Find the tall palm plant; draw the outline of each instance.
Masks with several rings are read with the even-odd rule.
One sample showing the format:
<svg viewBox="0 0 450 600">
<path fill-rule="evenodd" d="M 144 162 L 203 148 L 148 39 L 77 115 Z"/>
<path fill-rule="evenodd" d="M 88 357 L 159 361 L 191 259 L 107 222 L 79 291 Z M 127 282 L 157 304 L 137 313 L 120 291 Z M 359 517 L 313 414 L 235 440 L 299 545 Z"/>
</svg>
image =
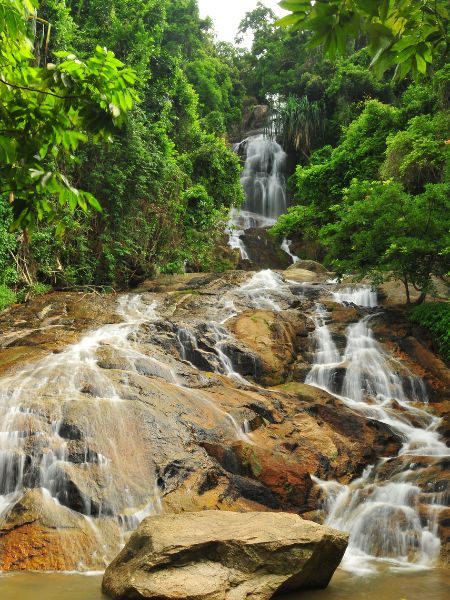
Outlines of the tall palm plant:
<svg viewBox="0 0 450 600">
<path fill-rule="evenodd" d="M 305 157 L 309 156 L 315 138 L 322 132 L 323 126 L 323 110 L 320 102 L 315 101 L 311 101 L 305 96 L 300 98 L 293 96 L 289 96 L 286 101 L 280 102 L 275 108 L 267 130 L 269 136 L 279 138 L 285 150 L 293 150 L 297 152 L 301 152 Z"/>
</svg>

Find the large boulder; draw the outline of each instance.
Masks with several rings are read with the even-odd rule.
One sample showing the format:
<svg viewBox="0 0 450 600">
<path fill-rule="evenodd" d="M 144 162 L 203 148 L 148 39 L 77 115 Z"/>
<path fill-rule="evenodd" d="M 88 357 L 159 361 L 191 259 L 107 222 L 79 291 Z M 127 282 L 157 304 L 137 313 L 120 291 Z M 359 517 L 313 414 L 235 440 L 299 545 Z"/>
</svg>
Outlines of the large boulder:
<svg viewBox="0 0 450 600">
<path fill-rule="evenodd" d="M 171 514 L 147 518 L 133 535 L 123 550 L 107 569 L 103 581 L 103 591 L 115 599 L 127 600 L 145 598 L 161 600 L 266 600 L 278 593 L 309 589 L 326 588 L 347 547 L 347 534 L 302 519 L 297 515 L 288 513 L 204 511 L 192 513 Z"/>
</svg>

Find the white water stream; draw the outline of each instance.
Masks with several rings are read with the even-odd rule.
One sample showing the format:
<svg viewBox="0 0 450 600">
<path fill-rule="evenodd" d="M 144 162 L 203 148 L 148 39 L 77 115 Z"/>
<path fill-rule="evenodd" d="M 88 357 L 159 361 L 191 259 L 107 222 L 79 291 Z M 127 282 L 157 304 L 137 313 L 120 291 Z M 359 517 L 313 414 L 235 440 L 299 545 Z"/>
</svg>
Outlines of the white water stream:
<svg viewBox="0 0 450 600">
<path fill-rule="evenodd" d="M 277 218 L 287 210 L 286 190 L 284 173 L 285 169 L 286 154 L 277 142 L 262 135 L 255 135 L 248 138 L 236 146 L 239 147 L 245 144 L 245 161 L 241 181 L 245 195 L 245 200 L 241 210 L 232 209 L 228 223 L 229 245 L 240 250 L 242 259 L 251 259 L 242 237 L 245 231 L 250 228 L 264 228 L 269 227 L 275 223 Z M 289 251 L 289 244 L 286 239 L 282 245 L 282 249 L 294 259 L 294 255 Z"/>
<path fill-rule="evenodd" d="M 294 254 L 291 250 L 291 240 L 290 240 L 285 237 L 282 242 L 281 247 L 281 249 L 291 257 L 293 264 L 295 264 L 300 261 L 299 257 Z"/>
<path fill-rule="evenodd" d="M 233 416 L 217 406 L 201 391 L 183 387 L 174 368 L 157 358 L 140 352 L 134 341 L 135 334 L 141 326 L 150 324 L 158 319 L 155 302 L 148 301 L 145 296 L 136 294 L 119 296 L 117 311 L 123 322 L 108 324 L 83 336 L 80 341 L 59 352 L 26 366 L 16 374 L 0 379 L 0 518 L 5 518 L 21 498 L 31 490 L 37 490 L 42 496 L 42 502 L 53 503 L 62 511 L 73 509 L 73 480 L 79 469 L 84 471 L 83 479 L 95 478 L 100 483 L 102 503 L 92 503 L 90 496 L 79 490 L 82 504 L 75 508 L 102 544 L 101 535 L 95 522 L 103 516 L 112 517 L 124 531 L 133 530 L 146 515 L 161 511 L 161 500 L 155 473 L 148 472 L 149 466 L 140 467 L 140 424 L 128 418 L 126 429 L 123 423 L 128 404 L 121 396 L 121 391 L 127 388 L 128 372 L 159 378 L 182 389 L 191 401 L 205 404 L 217 414 L 224 427 L 236 437 L 250 443 L 251 439 Z M 125 449 L 133 455 L 134 479 L 137 483 L 135 495 L 117 478 L 121 459 L 119 453 Z M 243 378 L 232 370 L 231 362 L 221 348 L 228 333 L 221 325 L 213 324 L 217 353 L 225 372 L 244 382 Z M 190 360 L 189 352 L 196 348 L 196 337 L 187 329 L 180 329 L 179 336 L 182 360 Z M 120 386 L 108 375 L 116 368 L 120 369 Z M 106 368 L 99 366 L 106 350 L 112 364 Z M 102 448 L 102 452 L 92 450 L 87 444 L 87 438 Z M 70 423 L 74 420 L 82 424 L 83 432 Z M 231 317 L 234 310 L 228 305 Z"/>
<path fill-rule="evenodd" d="M 175 375 L 169 366 L 136 350 L 129 337 L 143 324 L 156 320 L 155 303 L 145 302 L 141 296 L 124 296 L 119 298 L 117 311 L 124 322 L 106 325 L 83 336 L 79 342 L 27 366 L 17 373 L 0 379 L 0 518 L 5 518 L 21 498 L 33 489 L 41 494 L 42 503 L 49 506 L 51 512 L 71 511 L 75 501 L 77 518 L 82 518 L 99 543 L 96 553 L 105 565 L 108 559 L 102 531 L 98 526 L 104 516 L 115 519 L 121 531 L 118 543 L 124 543 L 124 532 L 135 529 L 144 516 L 161 511 L 161 499 L 155 476 L 147 472 L 148 467 L 141 470 L 137 446 L 135 450 L 135 466 L 138 479 L 148 476 L 149 484 L 135 495 L 126 487 L 116 482 L 119 445 L 127 438 L 127 449 L 133 453 L 135 440 L 139 435 L 139 431 L 128 431 L 121 425 L 126 404 L 121 398 L 119 389 L 98 365 L 99 353 L 106 348 L 119 354 L 128 371 L 142 370 L 171 382 L 175 381 Z M 80 488 L 78 501 L 73 499 L 73 479 L 81 470 L 86 473 L 82 478 L 95 478 L 103 492 L 95 502 Z M 86 437 L 97 439 L 104 452 L 94 451 L 87 444 Z M 70 423 L 74 415 L 83 426 L 84 441 L 77 425 Z M 110 427 L 113 436 L 103 436 L 104 429 Z"/>
<path fill-rule="evenodd" d="M 421 490 L 417 482 L 421 473 L 420 462 L 425 457 L 427 466 L 450 454 L 436 430 L 440 420 L 411 402 L 427 402 L 425 387 L 421 381 L 408 382 L 409 397 L 405 390 L 404 383 L 393 367 L 393 362 L 376 340 L 370 327 L 371 314 L 347 328 L 347 343 L 342 356 L 334 343 L 327 323 L 328 315 L 323 306 L 317 305 L 314 319 L 316 348 L 314 363 L 305 382 L 334 394 L 355 412 L 387 424 L 404 440 L 397 460 L 404 460 L 404 466 L 388 481 L 383 480 L 381 472 L 388 459 L 366 469 L 361 477 L 348 485 L 343 485 L 337 482 L 314 479 L 324 492 L 325 523 L 350 533 L 349 545 L 341 566 L 355 573 L 366 574 L 376 570 L 377 560 L 390 564 L 392 569 L 413 568 L 425 568 L 435 565 L 440 552 L 440 542 L 437 532 L 437 515 L 441 507 L 436 496 L 427 497 L 428 510 L 421 509 Z M 372 307 L 376 305 L 376 297 L 368 290 L 347 290 L 334 295 L 336 300 Z M 337 384 L 336 372 L 339 368 L 346 368 L 342 385 Z"/>
</svg>

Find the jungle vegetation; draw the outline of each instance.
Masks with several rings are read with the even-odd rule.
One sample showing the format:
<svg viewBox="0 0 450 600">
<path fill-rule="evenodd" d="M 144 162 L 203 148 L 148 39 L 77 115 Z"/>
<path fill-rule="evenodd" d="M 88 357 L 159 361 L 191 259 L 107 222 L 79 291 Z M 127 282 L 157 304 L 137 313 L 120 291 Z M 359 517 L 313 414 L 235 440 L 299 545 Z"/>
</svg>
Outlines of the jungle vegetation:
<svg viewBox="0 0 450 600">
<path fill-rule="evenodd" d="M 446 1 L 347 0 L 343 2 L 284 0 L 280 4 L 291 12 L 281 21 L 261 2 L 241 20 L 236 46 L 216 40 L 210 19 L 200 19 L 196 0 L 0 0 L 0 307 L 50 286 L 69 289 L 82 286 L 127 287 L 156 272 L 171 273 L 184 270 L 222 270 L 232 265 L 217 252 L 229 208 L 241 204 L 240 163 L 229 142 L 254 104 L 269 104 L 272 110 L 272 134 L 280 138 L 295 168 L 289 183 L 291 208 L 273 227 L 272 234 L 318 243 L 321 259 L 340 276 L 348 273 L 378 281 L 394 276 L 421 292 L 420 300 L 432 290 L 436 278 L 449 282 L 450 117 L 449 15 Z M 254 39 L 250 50 L 239 45 L 239 40 L 250 32 Z"/>
</svg>

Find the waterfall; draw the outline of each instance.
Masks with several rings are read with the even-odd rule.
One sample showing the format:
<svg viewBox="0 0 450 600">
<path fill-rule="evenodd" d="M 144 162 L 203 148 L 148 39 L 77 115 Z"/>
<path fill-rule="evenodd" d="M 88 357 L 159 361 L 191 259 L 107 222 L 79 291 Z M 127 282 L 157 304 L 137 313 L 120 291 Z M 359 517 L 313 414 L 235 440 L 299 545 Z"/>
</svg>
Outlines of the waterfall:
<svg viewBox="0 0 450 600">
<path fill-rule="evenodd" d="M 314 359 L 314 363 L 306 378 L 305 383 L 329 391 L 332 387 L 332 380 L 335 373 L 334 368 L 338 366 L 341 362 L 341 358 L 336 346 L 333 341 L 328 327 L 325 320 L 328 318 L 328 313 L 322 305 L 318 304 L 316 307 L 316 313 L 314 317 L 315 331 L 315 339 L 316 349 Z"/>
<path fill-rule="evenodd" d="M 246 150 L 244 167 L 241 180 L 245 195 L 245 200 L 241 210 L 232 209 L 228 225 L 229 245 L 233 248 L 239 248 L 242 259 L 249 259 L 248 252 L 241 237 L 245 230 L 254 227 L 262 228 L 272 226 L 278 217 L 285 212 L 287 208 L 284 175 L 286 154 L 277 142 L 262 135 L 254 135 L 241 142 L 238 146 L 245 145 Z"/>
<path fill-rule="evenodd" d="M 325 523 L 350 533 L 349 545 L 342 566 L 356 573 L 365 574 L 374 570 L 374 560 L 383 560 L 397 568 L 433 566 L 439 556 L 440 542 L 437 532 L 437 515 L 440 508 L 437 497 L 432 497 L 430 509 L 424 515 L 419 506 L 421 490 L 418 484 L 421 470 L 415 462 L 418 457 L 427 457 L 432 461 L 448 455 L 448 450 L 436 430 L 439 419 L 412 405 L 409 400 L 417 401 L 417 389 L 424 392 L 424 385 L 408 387 L 413 390 L 413 398 L 408 398 L 401 379 L 393 369 L 392 361 L 375 338 L 369 325 L 371 316 L 366 316 L 346 329 L 347 344 L 341 356 L 333 341 L 327 322 L 327 314 L 323 306 L 317 305 L 314 321 L 316 325 L 314 364 L 306 378 L 306 383 L 324 389 L 340 398 L 347 406 L 365 416 L 386 423 L 401 436 L 403 443 L 398 459 L 405 461 L 400 471 L 388 481 L 384 481 L 381 472 L 386 459 L 366 469 L 362 477 L 347 485 L 313 478 L 324 493 Z M 373 306 L 377 300 L 365 291 L 348 289 L 341 300 Z M 337 383 L 334 375 L 338 367 L 346 369 L 342 384 Z M 424 403 L 427 399 L 425 392 L 420 399 Z M 401 414 L 395 411 L 398 406 L 402 409 Z"/>
<path fill-rule="evenodd" d="M 283 302 L 293 299 L 289 286 L 283 279 L 281 275 L 269 269 L 265 269 L 256 273 L 236 290 L 236 294 L 245 300 L 246 304 L 250 307 L 263 310 L 271 310 L 277 312 L 281 311 Z"/>
<path fill-rule="evenodd" d="M 335 301 L 339 303 L 347 303 L 372 308 L 377 306 L 377 292 L 368 286 L 360 286 L 358 287 L 348 287 L 332 292 L 332 295 Z"/>
<path fill-rule="evenodd" d="M 277 142 L 262 135 L 248 137 L 245 165 L 241 179 L 246 198 L 243 209 L 249 212 L 265 218 L 274 220 L 286 211 L 286 200 L 284 174 L 284 169 L 286 154 Z"/>
<path fill-rule="evenodd" d="M 291 248 L 291 240 L 290 240 L 285 237 L 282 242 L 281 247 L 281 249 L 285 252 L 291 257 L 293 264 L 295 264 L 300 260 L 297 256 L 292 253 Z"/>
<path fill-rule="evenodd" d="M 156 318 L 154 303 L 147 304 L 138 296 L 122 296 L 119 301 L 118 312 L 125 322 L 106 325 L 82 337 L 80 341 L 57 354 L 52 354 L 36 363 L 27 366 L 19 373 L 3 379 L 1 383 L 0 401 L 0 516 L 4 516 L 17 501 L 26 489 L 35 488 L 41 489 L 59 504 L 66 506 L 71 492 L 68 474 L 73 467 L 73 448 L 69 448 L 69 442 L 80 440 L 79 431 L 64 422 L 65 412 L 69 413 L 76 403 L 83 402 L 83 394 L 93 393 L 96 397 L 99 414 L 105 425 L 110 420 L 120 419 L 122 404 L 119 390 L 98 365 L 97 352 L 104 346 L 120 351 L 124 362 L 128 363 L 130 369 L 135 369 L 139 358 L 145 361 L 147 370 L 170 380 L 174 378 L 170 368 L 156 360 L 136 352 L 128 339 L 141 323 L 150 322 Z M 99 476 L 102 481 L 112 480 L 111 461 L 101 453 L 90 450 L 85 446 L 82 450 L 83 456 L 77 455 L 76 462 L 99 471 Z M 122 493 L 114 494 L 105 499 L 104 505 L 93 507 L 86 497 L 82 497 L 81 513 L 88 517 L 93 514 L 97 516 L 106 510 L 110 514 L 118 514 L 124 498 Z M 128 498 L 129 506 L 140 505 L 142 498 Z M 117 450 L 111 446 L 107 449 L 112 456 Z"/>
<path fill-rule="evenodd" d="M 176 389 L 181 402 L 192 403 L 200 416 L 207 409 L 218 417 L 221 429 L 239 439 L 252 444 L 251 439 L 234 417 L 211 401 L 204 392 L 182 386 L 172 365 L 140 351 L 136 343 L 137 331 L 159 319 L 156 304 L 143 294 L 119 296 L 116 313 L 123 321 L 105 325 L 82 336 L 78 342 L 57 353 L 25 366 L 19 371 L 0 380 L 0 519 L 7 519 L 11 511 L 24 496 L 31 493 L 52 514 L 55 522 L 66 519 L 94 535 L 100 548 L 104 549 L 103 557 L 86 557 L 98 566 L 109 560 L 123 542 L 126 532 L 136 527 L 143 517 L 161 511 L 161 499 L 157 481 L 156 467 L 148 458 L 148 450 L 153 442 L 148 424 L 134 404 L 129 402 L 129 377 L 132 373 L 145 378 L 151 377 L 155 395 L 159 395 L 158 378 Z M 222 348 L 228 333 L 219 325 L 214 325 L 216 350 L 224 372 L 245 383 L 240 375 L 233 372 L 231 363 Z M 178 335 L 181 359 L 189 361 L 198 349 L 196 337 L 187 328 L 179 328 Z M 150 417 L 161 437 L 171 429 L 164 412 L 156 410 Z M 229 317 L 236 313 L 232 301 L 227 300 L 224 307 Z"/>
</svg>

